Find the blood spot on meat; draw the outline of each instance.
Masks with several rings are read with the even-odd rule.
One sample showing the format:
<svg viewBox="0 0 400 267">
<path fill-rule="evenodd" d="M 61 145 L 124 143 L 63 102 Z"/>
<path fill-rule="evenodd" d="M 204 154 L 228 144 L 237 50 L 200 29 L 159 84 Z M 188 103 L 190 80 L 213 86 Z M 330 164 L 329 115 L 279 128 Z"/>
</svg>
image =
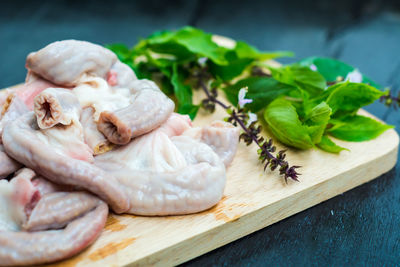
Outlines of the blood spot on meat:
<svg viewBox="0 0 400 267">
<path fill-rule="evenodd" d="M 107 74 L 107 83 L 111 86 L 116 86 L 118 83 L 118 73 L 116 71 L 112 70 L 110 70 Z"/>
</svg>

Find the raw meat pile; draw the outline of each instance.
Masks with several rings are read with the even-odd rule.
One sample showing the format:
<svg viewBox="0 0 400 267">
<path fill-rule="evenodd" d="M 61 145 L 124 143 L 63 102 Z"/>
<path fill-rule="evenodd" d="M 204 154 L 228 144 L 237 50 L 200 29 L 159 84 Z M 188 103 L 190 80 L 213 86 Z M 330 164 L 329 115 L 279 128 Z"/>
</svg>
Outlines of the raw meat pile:
<svg viewBox="0 0 400 267">
<path fill-rule="evenodd" d="M 169 215 L 194 213 L 210 208 L 221 199 L 226 181 L 226 168 L 233 159 L 238 144 L 238 129 L 221 121 L 202 128 L 192 127 L 189 117 L 173 113 L 174 103 L 160 91 L 156 84 L 148 80 L 138 80 L 133 71 L 118 60 L 115 54 L 101 46 L 81 41 L 69 40 L 53 43 L 38 51 L 28 55 L 26 63 L 28 74 L 24 85 L 0 91 L 1 122 L 0 171 L 0 265 L 22 265 L 52 262 L 72 256 L 88 246 L 97 238 L 105 224 L 109 206 L 113 212 L 143 215 Z"/>
</svg>

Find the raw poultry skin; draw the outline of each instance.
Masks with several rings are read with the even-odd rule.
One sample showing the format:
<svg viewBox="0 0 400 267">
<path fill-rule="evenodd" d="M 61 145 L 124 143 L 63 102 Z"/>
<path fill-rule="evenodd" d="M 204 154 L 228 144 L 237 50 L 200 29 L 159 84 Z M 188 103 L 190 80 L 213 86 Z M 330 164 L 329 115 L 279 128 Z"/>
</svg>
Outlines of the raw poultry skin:
<svg viewBox="0 0 400 267">
<path fill-rule="evenodd" d="M 13 159 L 6 154 L 4 150 L 4 146 L 2 145 L 0 145 L 0 180 L 4 178 L 13 173 L 22 167 L 22 165 L 18 162 Z"/>
<path fill-rule="evenodd" d="M 115 62 L 118 61 L 116 55 L 109 50 L 98 45 L 83 41 L 71 40 L 65 40 L 52 43 L 40 50 L 29 54 L 26 61 L 26 67 L 32 72 L 41 77 L 58 85 L 67 86 L 76 86 L 79 82 L 83 75 L 89 74 L 94 76 L 105 77 L 107 73 Z"/>
<path fill-rule="evenodd" d="M 30 167 L 20 170 L 12 180 L 0 180 L 0 209 L 5 210 L 12 206 L 12 212 L 3 212 L 0 219 L 0 265 L 19 265 L 44 263 L 59 260 L 78 253 L 96 239 L 104 225 L 108 210 L 107 203 L 114 212 L 144 215 L 170 215 L 194 213 L 210 208 L 222 198 L 226 180 L 226 168 L 232 162 L 238 143 L 238 128 L 223 122 L 213 122 L 210 126 L 193 128 L 189 116 L 173 113 L 175 103 L 162 93 L 154 82 L 147 80 L 139 80 L 130 67 L 120 62 L 112 52 L 100 46 L 82 41 L 68 40 L 54 43 L 28 56 L 26 64 L 28 72 L 25 84 L 0 94 L 0 103 L 3 107 L 0 124 L 2 146 L 0 146 L 0 163 L 6 166 L 0 177 L 6 177 L 23 166 Z M 93 194 L 76 190 L 87 190 Z"/>
<path fill-rule="evenodd" d="M 103 111 L 100 115 L 98 126 L 98 129 L 113 143 L 122 145 L 128 143 L 133 138 L 147 133 L 161 125 L 167 119 L 174 109 L 174 103 L 158 89 L 154 82 L 146 80 L 138 80 L 131 83 L 132 87 L 131 91 L 134 97 L 132 104 L 124 108 L 113 111 Z"/>
<path fill-rule="evenodd" d="M 108 212 L 108 206 L 96 197 L 86 192 L 68 192 L 55 191 L 62 188 L 58 186 L 51 186 L 39 187 L 43 180 L 36 178 L 35 171 L 25 168 L 19 171 L 16 176 L 9 181 L 5 180 L 0 180 L 0 266 L 26 265 L 50 262 L 74 255 L 92 243 L 100 233 L 105 224 Z"/>
<path fill-rule="evenodd" d="M 112 142 L 118 144 L 127 144 L 131 138 L 147 133 L 161 125 L 168 117 L 174 108 L 174 102 L 164 95 L 154 83 L 144 80 L 138 80 L 134 73 L 121 63 L 111 51 L 98 45 L 82 41 L 67 40 L 53 43 L 38 51 L 28 55 L 26 65 L 31 72 L 55 84 L 67 87 L 75 87 L 74 91 L 81 102 L 82 108 L 91 105 L 95 110 L 95 114 L 102 112 L 98 126 L 99 130 Z M 103 96 L 99 100 L 98 93 Z M 108 81 L 112 84 L 106 87 Z M 130 93 L 128 97 L 125 92 Z M 121 81 L 121 86 L 117 86 Z"/>
<path fill-rule="evenodd" d="M 189 117 L 173 113 L 162 126 L 152 132 L 137 138 L 128 144 L 96 157 L 95 164 L 117 179 L 129 196 L 130 206 L 127 212 L 142 215 L 164 215 L 185 214 L 198 212 L 211 207 L 217 203 L 222 197 L 226 176 L 224 164 L 215 152 L 206 144 L 182 134 L 191 128 L 191 123 Z M 236 128 L 226 128 L 226 134 L 236 132 Z"/>
</svg>

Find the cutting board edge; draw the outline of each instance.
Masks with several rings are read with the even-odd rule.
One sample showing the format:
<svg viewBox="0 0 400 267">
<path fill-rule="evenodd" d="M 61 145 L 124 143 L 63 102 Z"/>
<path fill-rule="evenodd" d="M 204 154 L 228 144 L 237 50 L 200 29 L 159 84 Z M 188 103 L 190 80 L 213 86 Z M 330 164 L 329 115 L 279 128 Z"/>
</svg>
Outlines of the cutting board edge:
<svg viewBox="0 0 400 267">
<path fill-rule="evenodd" d="M 159 266 L 172 266 L 183 263 L 241 238 L 273 224 L 307 209 L 348 191 L 377 178 L 381 175 L 388 172 L 395 167 L 397 160 L 399 140 L 399 136 L 395 130 L 388 130 L 396 132 L 397 142 L 390 151 L 384 154 L 380 157 L 364 163 L 359 168 L 355 168 L 323 181 L 297 193 L 266 206 L 219 226 L 175 244 L 167 248 L 146 256 L 137 261 L 126 264 L 122 266 L 146 266 L 150 265 Z M 305 202 L 304 206 L 296 208 L 287 213 L 278 213 L 289 209 L 292 202 L 300 203 Z M 200 252 L 194 253 L 192 249 L 184 249 L 194 243 L 205 246 L 199 248 Z M 383 167 L 374 172 L 369 170 L 368 166 L 372 161 Z M 310 202 L 301 198 L 305 194 L 311 194 L 317 196 L 314 198 L 310 198 Z M 256 221 L 261 223 L 255 226 L 248 228 L 248 224 Z M 338 182 L 345 182 L 350 181 L 345 187 L 340 187 Z M 220 241 L 212 242 L 207 241 L 211 238 Z M 356 176 L 364 176 L 360 179 L 354 179 Z M 279 215 L 271 218 L 271 213 Z M 238 233 L 237 228 L 243 229 Z M 255 220 L 254 217 L 259 217 L 259 220 Z M 338 190 L 331 189 L 336 186 Z M 330 188 L 330 190 L 322 190 L 325 188 Z M 320 191 L 325 191 L 325 195 Z M 274 210 L 279 212 L 270 212 Z M 241 227 L 244 224 L 245 228 Z"/>
</svg>

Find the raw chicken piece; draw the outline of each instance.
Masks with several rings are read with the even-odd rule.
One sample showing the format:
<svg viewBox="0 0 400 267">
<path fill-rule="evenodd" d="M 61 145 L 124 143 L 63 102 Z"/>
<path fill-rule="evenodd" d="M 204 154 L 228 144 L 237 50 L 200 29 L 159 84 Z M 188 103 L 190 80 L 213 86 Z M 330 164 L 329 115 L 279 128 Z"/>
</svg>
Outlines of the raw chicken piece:
<svg viewBox="0 0 400 267">
<path fill-rule="evenodd" d="M 158 173 L 167 172 L 178 170 L 187 166 L 186 160 L 181 153 L 173 143 L 170 138 L 177 135 L 181 135 L 186 130 L 190 128 L 191 122 L 189 116 L 173 113 L 163 125 L 149 133 L 133 140 L 127 145 L 119 147 L 105 154 L 96 157 L 96 164 L 101 168 L 107 170 L 114 171 L 114 167 L 108 168 L 109 165 L 114 166 L 119 165 L 123 168 L 128 167 L 133 170 L 144 171 L 153 171 Z"/>
<path fill-rule="evenodd" d="M 33 102 L 35 97 L 40 93 L 47 88 L 54 86 L 55 85 L 45 80 L 39 78 L 33 75 L 28 80 L 25 84 L 21 85 L 5 90 L 7 97 L 2 104 L 1 113 L 0 130 L 0 134 L 8 121 L 14 120 L 23 114 L 33 109 Z"/>
<path fill-rule="evenodd" d="M 47 194 L 60 191 L 67 192 L 73 191 L 77 189 L 72 186 L 57 184 L 56 184 L 40 176 L 39 176 L 32 179 L 32 183 L 39 192 L 41 196 L 43 196 Z"/>
<path fill-rule="evenodd" d="M 224 163 L 227 168 L 233 160 L 234 156 L 235 156 L 239 140 L 239 129 L 231 124 L 221 121 L 214 121 L 209 125 L 202 127 L 196 127 L 189 130 L 183 134 L 186 135 L 205 143 L 211 147 L 218 155 Z"/>
<path fill-rule="evenodd" d="M 83 108 L 90 106 L 95 109 L 94 120 L 99 122 L 98 129 L 114 144 L 127 144 L 133 138 L 146 133 L 156 128 L 164 122 L 174 109 L 174 103 L 162 93 L 154 83 L 146 80 L 138 80 L 133 71 L 126 65 L 118 61 L 116 55 L 109 50 L 97 45 L 86 42 L 73 40 L 68 40 L 53 43 L 27 57 L 26 65 L 30 72 L 38 75 L 56 84 L 64 86 L 76 86 L 73 90 Z"/>
<path fill-rule="evenodd" d="M 187 136 L 178 136 L 191 127 L 191 122 L 188 116 L 173 113 L 163 125 L 149 133 L 134 139 L 131 143 L 95 157 L 95 164 L 117 178 L 126 190 L 130 201 L 129 213 L 144 215 L 163 215 L 184 214 L 198 212 L 211 207 L 221 199 L 225 184 L 225 166 L 210 147 Z"/>
<path fill-rule="evenodd" d="M 25 168 L 20 170 L 14 179 L 13 178 L 10 182 L 4 179 L 0 181 L 0 231 L 18 231 L 23 223 L 28 219 L 25 211 L 25 208 L 29 203 L 34 202 L 37 194 L 37 190 L 30 181 L 36 175 L 32 170 Z"/>
<path fill-rule="evenodd" d="M 76 86 L 79 82 L 83 75 L 96 76 L 105 78 L 107 73 L 115 62 L 118 60 L 115 54 L 109 50 L 101 46 L 89 42 L 73 40 L 66 40 L 64 41 L 55 42 L 36 52 L 29 54 L 26 61 L 26 66 L 30 71 L 56 84 L 63 86 Z"/>
<path fill-rule="evenodd" d="M 104 226 L 108 211 L 107 205 L 96 197 L 85 192 L 54 192 L 62 188 L 55 185 L 50 187 L 48 182 L 44 182 L 43 178 L 32 178 L 36 175 L 32 170 L 25 168 L 20 170 L 10 182 L 4 180 L 0 181 L 0 266 L 9 266 L 45 263 L 65 258 L 74 255 L 92 243 L 100 233 Z M 39 230 L 50 230 L 52 231 L 31 232 Z M 67 228 L 60 230 L 53 230 L 65 227 Z M 40 191 L 36 186 L 41 185 Z"/>
<path fill-rule="evenodd" d="M 82 111 L 80 121 L 83 129 L 85 141 L 88 146 L 92 149 L 94 155 L 98 155 L 106 152 L 111 150 L 115 145 L 109 142 L 101 132 L 97 129 L 97 125 L 94 120 L 93 116 L 94 112 L 94 108 L 88 107 Z"/>
<path fill-rule="evenodd" d="M 38 125 L 41 130 L 36 132 L 37 137 L 45 143 L 50 144 L 59 154 L 66 154 L 73 158 L 79 159 L 90 162 L 93 162 L 93 153 L 89 146 L 84 141 L 83 129 L 79 119 L 82 110 L 78 100 L 74 94 L 70 90 L 61 88 L 48 88 L 38 95 L 35 99 L 35 109 L 34 109 Z"/>
<path fill-rule="evenodd" d="M 186 136 L 175 136 L 170 140 L 166 138 L 160 138 L 156 140 L 152 147 L 142 147 L 143 150 L 152 150 L 154 154 L 141 155 L 138 161 L 131 161 L 140 150 L 131 144 L 98 156 L 95 163 L 117 179 L 121 185 L 127 192 L 131 207 L 125 212 L 142 215 L 170 215 L 194 213 L 210 208 L 218 202 L 222 196 L 226 180 L 225 166 L 209 146 L 194 140 Z M 161 161 L 149 160 L 146 156 L 155 157 Z M 156 146 L 166 147 L 162 152 Z M 155 138 L 144 136 L 137 139 Z M 142 144 L 147 145 L 144 139 Z M 169 144 L 163 144 L 166 140 Z"/>
<path fill-rule="evenodd" d="M 99 204 L 95 209 L 72 221 L 63 229 L 57 230 L 33 232 L 1 232 L 0 237 L 0 266 L 8 266 L 25 265 L 40 264 L 52 262 L 70 257 L 78 253 L 95 241 L 101 232 L 105 224 L 108 213 L 108 206 L 103 202 L 99 202 Z"/>
<path fill-rule="evenodd" d="M 8 122 L 13 121 L 22 115 L 30 111 L 29 110 L 28 108 L 24 103 L 18 96 L 14 96 L 9 104 L 6 101 L 7 109 L 3 115 L 2 115 L 0 123 L 0 133 L 2 133 Z"/>
<path fill-rule="evenodd" d="M 29 110 L 33 110 L 33 104 L 35 96 L 44 90 L 50 87 L 55 87 L 55 85 L 47 81 L 36 76 L 32 76 L 26 83 L 4 90 L 7 92 L 7 99 L 3 102 L 1 114 L 4 115 L 8 109 L 13 100 L 16 96 L 24 103 Z"/>
<path fill-rule="evenodd" d="M 22 228 L 27 231 L 36 231 L 52 229 L 59 229 L 65 227 L 67 224 L 83 214 L 87 213 L 99 205 L 99 198 L 85 192 L 52 192 L 46 194 L 38 201 L 31 213 L 28 220 L 22 225 Z"/>
<path fill-rule="evenodd" d="M 137 80 L 131 84 L 135 86 L 133 90 L 133 103 L 124 108 L 114 111 L 105 111 L 100 114 L 98 128 L 112 143 L 119 144 L 126 144 L 133 138 L 147 133 L 161 125 L 170 115 L 174 109 L 174 105 L 173 101 L 163 94 L 153 82 L 146 80 Z"/>
<path fill-rule="evenodd" d="M 5 149 L 8 154 L 19 161 L 55 183 L 79 186 L 88 190 L 94 193 L 107 202 L 112 207 L 115 212 L 120 213 L 126 211 L 129 207 L 129 203 L 124 191 L 119 187 L 119 183 L 116 179 L 97 167 L 85 161 L 74 158 L 65 153 L 59 153 L 54 147 L 54 145 L 44 139 L 39 137 L 43 133 L 37 127 L 36 119 L 33 113 L 27 113 L 11 123 L 4 130 L 2 138 Z M 63 140 L 63 135 L 60 135 L 60 140 Z M 65 148 L 69 143 L 63 143 Z M 51 130 L 55 127 L 45 130 L 46 131 Z"/>
<path fill-rule="evenodd" d="M 37 140 L 39 139 L 57 153 L 62 155 L 66 155 L 72 158 L 81 160 L 89 162 L 93 162 L 93 152 L 88 145 L 84 141 L 83 129 L 79 122 L 66 126 L 62 125 L 58 125 L 51 128 L 39 130 L 35 132 Z M 35 124 L 37 124 L 36 121 L 35 119 Z"/>
<path fill-rule="evenodd" d="M 54 182 L 79 186 L 96 194 L 109 203 L 115 212 L 120 213 L 126 212 L 135 214 L 152 215 L 183 214 L 201 211 L 208 208 L 217 203 L 222 196 L 225 183 L 225 166 L 216 153 L 206 144 L 187 136 L 177 136 L 191 127 L 188 117 L 174 114 L 159 128 L 134 140 L 129 144 L 100 155 L 95 158 L 95 165 L 82 161 L 74 159 L 64 154 L 56 153 L 52 146 L 43 142 L 36 137 L 35 123 L 31 114 L 26 114 L 8 126 L 3 134 L 3 138 L 6 151 L 19 161 L 35 170 Z"/>
<path fill-rule="evenodd" d="M 11 158 L 5 153 L 3 145 L 0 145 L 0 179 L 2 179 L 13 173 L 22 167 L 22 165 L 18 162 Z"/>
<path fill-rule="evenodd" d="M 118 60 L 112 67 L 108 73 L 107 74 L 107 81 L 109 85 L 118 88 L 127 88 L 129 89 L 133 87 L 132 82 L 133 82 L 138 79 L 137 78 L 135 74 L 131 68 L 127 65 L 122 63 Z"/>
<path fill-rule="evenodd" d="M 70 90 L 62 88 L 47 88 L 35 97 L 34 102 L 34 111 L 36 115 L 39 128 L 44 129 L 50 128 L 55 125 L 60 124 L 65 125 L 69 125 L 73 123 L 79 123 L 79 117 L 81 113 L 81 107 L 79 102 L 75 95 Z"/>
<path fill-rule="evenodd" d="M 124 108 L 131 104 L 131 94 L 129 88 L 122 88 L 118 89 L 110 87 L 108 83 L 104 79 L 97 77 L 86 77 L 81 79 L 81 81 L 79 85 L 73 89 L 73 93 L 75 94 L 79 101 L 82 108 L 91 107 L 95 110 L 93 117 L 96 122 L 99 120 L 100 113 L 104 111 L 112 111 Z"/>
</svg>

